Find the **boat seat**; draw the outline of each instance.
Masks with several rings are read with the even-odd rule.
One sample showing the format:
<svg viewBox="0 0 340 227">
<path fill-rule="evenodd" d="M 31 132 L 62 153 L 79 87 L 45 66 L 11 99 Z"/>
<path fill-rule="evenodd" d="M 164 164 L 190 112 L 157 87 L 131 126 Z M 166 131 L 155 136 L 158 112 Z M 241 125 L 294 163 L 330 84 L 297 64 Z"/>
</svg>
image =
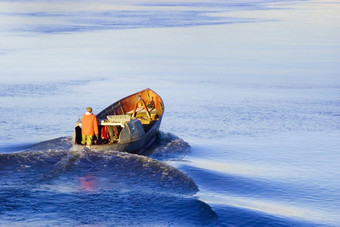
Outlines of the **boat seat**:
<svg viewBox="0 0 340 227">
<path fill-rule="evenodd" d="M 146 115 L 146 110 L 141 106 L 140 108 L 139 106 L 136 110 L 136 113 L 139 114 L 145 113 Z M 153 107 L 151 108 L 148 107 L 148 109 L 151 115 L 152 114 L 157 114 L 157 109 Z M 133 114 L 133 110 L 132 110 L 128 112 L 126 113 L 131 116 Z"/>
<path fill-rule="evenodd" d="M 110 122 L 115 123 L 122 123 L 129 122 L 131 119 L 130 115 L 108 115 L 107 118 Z"/>
</svg>

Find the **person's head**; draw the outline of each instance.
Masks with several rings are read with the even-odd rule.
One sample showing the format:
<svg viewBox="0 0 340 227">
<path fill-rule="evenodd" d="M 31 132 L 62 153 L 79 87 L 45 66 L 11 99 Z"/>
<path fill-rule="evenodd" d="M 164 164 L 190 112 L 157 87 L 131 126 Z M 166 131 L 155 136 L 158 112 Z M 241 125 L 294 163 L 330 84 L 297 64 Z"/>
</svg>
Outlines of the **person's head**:
<svg viewBox="0 0 340 227">
<path fill-rule="evenodd" d="M 87 112 L 92 113 L 92 108 L 91 107 L 87 107 L 86 110 Z"/>
</svg>

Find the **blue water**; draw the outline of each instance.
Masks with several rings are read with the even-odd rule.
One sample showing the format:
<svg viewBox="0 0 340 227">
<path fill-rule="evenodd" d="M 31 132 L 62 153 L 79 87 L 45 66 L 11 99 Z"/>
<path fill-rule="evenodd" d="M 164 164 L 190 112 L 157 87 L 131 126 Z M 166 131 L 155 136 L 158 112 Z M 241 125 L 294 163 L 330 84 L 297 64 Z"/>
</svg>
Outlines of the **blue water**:
<svg viewBox="0 0 340 227">
<path fill-rule="evenodd" d="M 272 1 L 268 0 L 158 1 L 4 1 L 0 1 L 0 226 L 340 226 L 340 90 L 340 30 L 339 1 Z M 111 151 L 100 153 L 72 149 L 71 137 L 75 123 L 82 115 L 86 106 L 92 106 L 96 114 L 116 100 L 148 87 L 153 89 L 162 97 L 165 104 L 165 113 L 158 137 L 149 157 Z"/>
</svg>

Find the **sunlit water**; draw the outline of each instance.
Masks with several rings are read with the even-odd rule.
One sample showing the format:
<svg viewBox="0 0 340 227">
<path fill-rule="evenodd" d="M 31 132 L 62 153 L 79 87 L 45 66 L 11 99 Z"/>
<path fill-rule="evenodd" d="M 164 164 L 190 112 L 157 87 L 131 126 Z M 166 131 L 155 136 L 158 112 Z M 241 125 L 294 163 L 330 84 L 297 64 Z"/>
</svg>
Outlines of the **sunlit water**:
<svg viewBox="0 0 340 227">
<path fill-rule="evenodd" d="M 0 226 L 340 226 L 340 139 L 340 92 L 339 1 L 238 1 L 144 1 L 0 1 L 0 218 Z M 83 114 L 85 106 L 92 106 L 96 114 L 114 101 L 148 87 L 153 89 L 162 97 L 165 104 L 165 113 L 156 144 L 150 150 L 154 153 L 148 157 L 110 151 L 99 153 L 73 149 L 70 139 L 75 122 Z"/>
</svg>

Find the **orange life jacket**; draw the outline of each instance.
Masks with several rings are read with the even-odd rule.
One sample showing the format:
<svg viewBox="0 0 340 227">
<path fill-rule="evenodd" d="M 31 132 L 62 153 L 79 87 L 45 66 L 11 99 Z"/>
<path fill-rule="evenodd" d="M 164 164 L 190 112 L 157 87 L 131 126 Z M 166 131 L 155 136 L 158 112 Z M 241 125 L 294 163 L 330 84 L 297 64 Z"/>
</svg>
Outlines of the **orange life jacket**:
<svg viewBox="0 0 340 227">
<path fill-rule="evenodd" d="M 106 125 L 102 126 L 101 131 L 101 138 L 104 139 L 109 139 L 110 138 L 109 134 L 108 127 L 109 126 Z"/>
<path fill-rule="evenodd" d="M 92 136 L 94 135 L 98 135 L 98 125 L 96 116 L 93 114 L 88 115 L 84 114 L 82 118 L 82 135 L 88 135 Z"/>
</svg>

